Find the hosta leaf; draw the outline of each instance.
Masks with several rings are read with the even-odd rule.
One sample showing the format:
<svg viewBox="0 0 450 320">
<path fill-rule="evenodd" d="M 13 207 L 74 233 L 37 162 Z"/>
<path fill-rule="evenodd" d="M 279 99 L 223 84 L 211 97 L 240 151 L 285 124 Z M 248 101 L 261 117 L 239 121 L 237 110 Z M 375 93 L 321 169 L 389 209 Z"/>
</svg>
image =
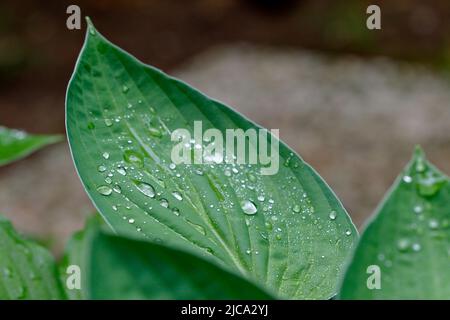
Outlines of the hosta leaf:
<svg viewBox="0 0 450 320">
<path fill-rule="evenodd" d="M 170 246 L 196 252 L 215 260 L 264 284 L 270 289 L 287 298 L 328 298 L 334 294 L 337 286 L 336 277 L 357 236 L 354 226 L 338 199 L 317 173 L 282 142 L 279 148 L 279 171 L 273 175 L 262 175 L 260 163 L 252 165 L 217 163 L 211 164 L 173 165 L 171 158 L 172 149 L 178 142 L 171 142 L 171 133 L 180 128 L 187 129 L 193 138 L 194 121 L 201 121 L 204 130 L 214 128 L 225 134 L 227 129 L 259 129 L 259 127 L 229 107 L 207 97 L 186 84 L 142 63 L 109 42 L 90 25 L 85 42 L 68 89 L 67 100 L 67 130 L 74 161 L 85 188 L 100 212 L 114 230 L 120 233 L 136 235 Z M 262 151 L 261 141 L 275 147 L 277 140 L 267 136 L 257 144 L 251 144 L 246 150 L 246 156 Z M 206 142 L 196 138 L 194 149 Z"/>
<path fill-rule="evenodd" d="M 422 151 L 418 149 L 413 159 L 402 174 L 396 181 L 378 210 L 374 218 L 367 226 L 356 249 L 353 259 L 345 275 L 340 294 L 342 299 L 450 299 L 450 186 L 449 179 L 428 162 L 424 158 Z"/>
<path fill-rule="evenodd" d="M 87 277 L 89 298 L 94 299 L 271 299 L 271 296 L 250 282 L 211 263 L 194 255 L 147 242 L 138 241 L 99 233 L 93 237 L 89 258 Z"/>
<path fill-rule="evenodd" d="M 45 146 L 62 140 L 62 137 L 57 135 L 30 135 L 23 131 L 12 129 L 10 129 L 0 126 L 0 166 L 4 165 L 24 157 Z"/>
<path fill-rule="evenodd" d="M 59 280 L 55 263 L 52 256 L 47 250 L 33 242 L 23 239 L 13 228 L 10 222 L 0 216 L 0 300 L 19 299 L 64 299 L 65 297 L 61 284 Z"/>
<path fill-rule="evenodd" d="M 70 267 L 75 266 L 79 268 L 81 277 L 81 288 L 73 288 L 67 285 L 64 286 L 67 296 L 72 300 L 87 299 L 86 284 L 86 271 L 90 253 L 91 251 L 92 239 L 99 229 L 101 225 L 101 222 L 98 215 L 94 215 L 87 220 L 86 225 L 84 229 L 73 234 L 66 246 L 64 256 L 59 266 L 62 283 L 70 282 L 74 271 Z"/>
</svg>

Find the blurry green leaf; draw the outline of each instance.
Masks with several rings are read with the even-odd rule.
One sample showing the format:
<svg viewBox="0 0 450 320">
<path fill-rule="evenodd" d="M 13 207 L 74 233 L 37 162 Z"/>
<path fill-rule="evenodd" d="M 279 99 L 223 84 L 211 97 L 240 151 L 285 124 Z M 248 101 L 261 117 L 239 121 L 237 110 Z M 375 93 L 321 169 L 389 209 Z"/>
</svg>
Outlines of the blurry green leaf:
<svg viewBox="0 0 450 320">
<path fill-rule="evenodd" d="M 450 299 L 450 186 L 449 179 L 441 173 L 425 159 L 422 151 L 418 149 L 413 159 L 391 189 L 378 210 L 374 218 L 368 225 L 362 236 L 350 265 L 345 275 L 339 298 L 346 299 Z M 375 288 L 378 280 L 374 278 L 378 272 L 377 267 L 380 272 L 380 289 Z"/>
<path fill-rule="evenodd" d="M 23 131 L 5 128 L 0 126 L 0 166 L 4 165 L 24 157 L 45 146 L 62 140 L 62 137 L 58 135 L 30 135 Z"/>
<path fill-rule="evenodd" d="M 14 230 L 10 222 L 0 216 L 0 300 L 19 299 L 64 299 L 65 297 L 62 287 L 59 281 L 56 267 L 52 256 L 47 250 L 31 241 L 25 240 Z"/>
<path fill-rule="evenodd" d="M 155 244 L 98 233 L 93 239 L 88 269 L 87 270 L 89 298 L 94 299 L 253 299 L 272 299 L 269 295 L 255 285 L 242 278 L 223 269 L 207 261 L 190 254 Z"/>
<path fill-rule="evenodd" d="M 66 246 L 64 256 L 59 266 L 62 283 L 66 283 L 72 275 L 69 268 L 71 266 L 78 266 L 81 272 L 81 289 L 74 288 L 70 289 L 68 285 L 64 286 L 67 296 L 72 300 L 87 299 L 86 284 L 86 277 L 83 271 L 85 271 L 90 254 L 93 236 L 97 233 L 103 222 L 99 220 L 100 216 L 96 214 L 87 220 L 85 228 L 82 230 L 77 232 L 71 237 Z"/>
<path fill-rule="evenodd" d="M 70 145 L 77 170 L 88 193 L 100 212 L 116 232 L 163 243 L 164 245 L 194 252 L 238 271 L 284 297 L 293 298 L 329 298 L 337 291 L 337 276 L 358 234 L 344 208 L 331 190 L 313 169 L 284 144 L 280 143 L 280 168 L 275 175 L 261 175 L 262 165 L 238 165 L 225 163 L 182 165 L 171 164 L 171 151 L 175 143 L 171 141 L 171 133 L 178 128 L 187 129 L 193 138 L 194 121 L 201 121 L 205 130 L 216 127 L 224 136 L 227 129 L 259 129 L 259 127 L 229 107 L 207 97 L 186 84 L 142 63 L 109 42 L 90 25 L 86 40 L 68 88 L 67 99 L 67 128 Z M 246 149 L 246 156 L 259 153 L 258 146 L 251 144 Z M 267 145 L 276 144 L 277 140 L 266 136 Z"/>
</svg>

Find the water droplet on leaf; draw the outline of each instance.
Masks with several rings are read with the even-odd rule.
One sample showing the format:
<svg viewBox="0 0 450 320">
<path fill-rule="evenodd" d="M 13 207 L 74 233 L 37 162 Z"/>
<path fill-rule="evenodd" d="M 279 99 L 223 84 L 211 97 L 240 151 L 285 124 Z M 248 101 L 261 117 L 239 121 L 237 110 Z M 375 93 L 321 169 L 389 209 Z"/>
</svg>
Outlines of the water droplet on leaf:
<svg viewBox="0 0 450 320">
<path fill-rule="evenodd" d="M 331 220 L 335 220 L 337 216 L 337 212 L 333 210 L 333 211 L 330 212 L 329 217 Z"/>
<path fill-rule="evenodd" d="M 169 203 L 168 200 L 167 200 L 163 198 L 160 200 L 160 205 L 165 208 L 168 208 L 169 207 Z"/>
<path fill-rule="evenodd" d="M 151 136 L 158 137 L 158 138 L 162 137 L 162 131 L 157 128 L 153 127 L 149 127 L 149 132 Z"/>
<path fill-rule="evenodd" d="M 127 174 L 126 169 L 123 167 L 118 167 L 116 171 L 120 174 L 124 176 Z"/>
<path fill-rule="evenodd" d="M 412 182 L 412 177 L 407 175 L 406 175 L 405 176 L 404 175 L 402 179 L 405 183 L 409 183 L 408 184 Z"/>
<path fill-rule="evenodd" d="M 108 186 L 99 186 L 97 189 L 98 192 L 102 195 L 107 196 L 111 195 L 112 191 L 112 189 Z"/>
<path fill-rule="evenodd" d="M 241 207 L 244 213 L 248 215 L 253 215 L 257 213 L 257 209 L 254 203 L 253 202 L 248 200 L 243 200 L 245 201 L 241 201 Z"/>
<path fill-rule="evenodd" d="M 129 163 L 132 164 L 133 164 L 140 168 L 141 167 L 143 166 L 144 161 L 143 156 L 139 153 L 135 151 L 131 150 L 126 150 L 124 153 L 124 160 Z"/>
<path fill-rule="evenodd" d="M 135 184 L 138 190 L 143 194 L 148 197 L 153 198 L 155 197 L 155 190 L 152 185 L 151 185 L 147 183 L 138 181 L 134 181 Z"/>
<path fill-rule="evenodd" d="M 175 192 L 172 192 L 172 194 L 177 200 L 182 201 L 183 199 L 182 195 L 178 192 L 177 191 L 173 191 Z"/>
</svg>

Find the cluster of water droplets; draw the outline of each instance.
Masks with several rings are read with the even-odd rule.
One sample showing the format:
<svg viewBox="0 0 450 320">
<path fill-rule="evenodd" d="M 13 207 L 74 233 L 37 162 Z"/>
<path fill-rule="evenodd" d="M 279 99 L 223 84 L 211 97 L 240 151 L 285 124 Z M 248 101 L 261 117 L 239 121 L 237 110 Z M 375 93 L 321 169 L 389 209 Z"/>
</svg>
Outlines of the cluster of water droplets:
<svg viewBox="0 0 450 320">
<path fill-rule="evenodd" d="M 249 228 L 260 228 L 256 222 L 257 218 L 264 220 L 264 228 L 258 229 L 262 238 L 267 241 L 271 233 L 276 240 L 282 240 L 289 228 L 294 228 L 295 219 L 305 220 L 304 224 L 315 226 L 317 234 L 321 234 L 326 227 L 326 233 L 333 234 L 333 228 L 338 228 L 340 219 L 337 211 L 331 209 L 323 215 L 316 214 L 315 209 L 309 196 L 301 187 L 296 177 L 289 175 L 275 187 L 281 189 L 280 195 L 287 200 L 274 202 L 279 196 L 263 188 L 258 168 L 250 165 L 232 163 L 222 164 L 223 157 L 216 154 L 204 159 L 207 163 L 201 166 L 185 166 L 179 171 L 176 164 L 162 160 L 160 172 L 152 165 L 153 171 L 149 173 L 152 177 L 141 173 L 147 168 L 146 163 L 152 161 L 146 158 L 150 156 L 148 150 L 144 150 L 138 145 L 147 144 L 151 150 L 157 148 L 161 139 L 170 135 L 167 118 L 158 116 L 153 108 L 143 100 L 130 100 L 122 107 L 127 113 L 118 115 L 105 107 L 103 116 L 88 124 L 89 130 L 101 125 L 109 131 L 122 132 L 117 138 L 106 138 L 109 143 L 119 143 L 120 155 L 112 150 L 101 152 L 102 163 L 99 163 L 97 168 L 105 182 L 97 186 L 97 191 L 101 196 L 117 199 L 117 203 L 112 206 L 113 211 L 123 215 L 123 219 L 141 231 L 146 219 L 138 216 L 136 211 L 147 215 L 158 208 L 168 209 L 177 217 L 181 217 L 201 234 L 206 234 L 205 226 L 183 216 L 183 205 L 196 206 L 188 197 L 189 185 L 184 179 L 185 174 L 192 174 L 208 179 L 216 194 L 219 204 L 207 202 L 211 200 L 200 190 L 200 196 L 208 213 L 232 214 L 239 213 L 243 214 L 243 220 Z M 127 124 L 135 121 L 145 125 L 146 133 L 140 136 L 140 140 L 122 128 Z M 284 170 L 297 169 L 303 164 L 292 152 L 283 162 Z M 123 84 L 120 89 L 123 95 L 130 96 L 135 90 L 131 84 Z M 192 140 L 187 144 L 193 151 L 201 149 L 198 141 Z M 170 183 L 175 178 L 180 179 L 181 189 Z M 286 217 L 285 208 L 286 206 L 293 217 Z M 345 235 L 350 236 L 352 230 L 344 230 Z M 142 194 L 146 200 L 136 197 L 136 194 Z M 144 107 L 146 112 L 138 112 Z M 253 254 L 258 254 L 258 250 L 253 250 Z"/>
<path fill-rule="evenodd" d="M 402 176 L 401 180 L 400 191 L 395 192 L 409 192 L 414 201 L 409 211 L 410 213 L 406 220 L 409 224 L 401 226 L 404 234 L 398 237 L 395 244 L 395 250 L 402 254 L 417 254 L 422 252 L 425 241 L 439 241 L 447 238 L 447 229 L 450 225 L 449 219 L 437 214 L 438 211 L 442 210 L 442 207 L 435 207 L 434 199 L 448 182 L 447 178 L 441 174 L 427 163 L 421 151 L 417 151 L 419 152 L 407 173 Z M 391 267 L 393 262 L 384 253 L 379 254 L 387 267 Z"/>
</svg>

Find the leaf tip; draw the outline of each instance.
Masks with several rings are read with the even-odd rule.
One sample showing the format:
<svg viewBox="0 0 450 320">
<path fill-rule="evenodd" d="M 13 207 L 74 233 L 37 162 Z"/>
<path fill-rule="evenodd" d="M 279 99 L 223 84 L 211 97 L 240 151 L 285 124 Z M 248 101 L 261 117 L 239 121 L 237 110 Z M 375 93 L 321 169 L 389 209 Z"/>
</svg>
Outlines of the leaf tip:
<svg viewBox="0 0 450 320">
<path fill-rule="evenodd" d="M 416 145 L 414 151 L 413 159 L 417 161 L 418 160 L 424 160 L 425 158 L 425 153 L 421 146 L 420 145 Z"/>
<path fill-rule="evenodd" d="M 96 35 L 97 31 L 95 28 L 95 27 L 92 21 L 89 16 L 86 16 L 85 19 L 86 19 L 87 27 L 87 33 L 90 35 Z"/>
<path fill-rule="evenodd" d="M 86 16 L 85 19 L 88 26 L 89 27 L 94 27 L 91 19 L 89 16 Z"/>
</svg>

